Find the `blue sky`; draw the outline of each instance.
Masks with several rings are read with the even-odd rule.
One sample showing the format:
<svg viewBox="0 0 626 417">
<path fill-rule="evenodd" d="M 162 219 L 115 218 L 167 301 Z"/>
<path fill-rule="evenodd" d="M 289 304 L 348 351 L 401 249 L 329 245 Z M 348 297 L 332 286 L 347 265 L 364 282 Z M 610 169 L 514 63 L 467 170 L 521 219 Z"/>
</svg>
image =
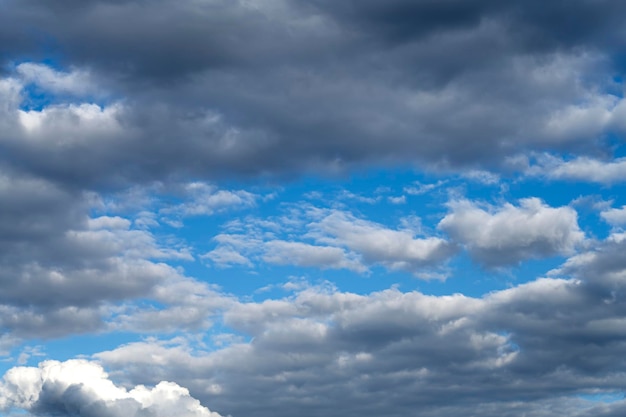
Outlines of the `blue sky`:
<svg viewBox="0 0 626 417">
<path fill-rule="evenodd" d="M 626 104 L 623 99 L 625 6 L 616 1 L 568 3 L 400 0 L 323 1 L 99 0 L 61 2 L 0 0 L 0 414 L 10 416 L 134 417 L 357 416 L 624 416 L 626 329 Z"/>
</svg>

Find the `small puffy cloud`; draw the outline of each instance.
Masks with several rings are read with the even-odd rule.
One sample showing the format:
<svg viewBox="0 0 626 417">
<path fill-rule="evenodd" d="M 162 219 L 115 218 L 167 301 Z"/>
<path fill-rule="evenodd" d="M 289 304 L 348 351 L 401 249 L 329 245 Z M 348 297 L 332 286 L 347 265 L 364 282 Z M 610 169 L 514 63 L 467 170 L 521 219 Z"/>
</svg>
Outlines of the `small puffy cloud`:
<svg viewBox="0 0 626 417">
<path fill-rule="evenodd" d="M 412 230 L 396 230 L 388 228 L 384 225 L 357 218 L 351 214 L 346 212 L 331 210 L 323 219 L 310 225 L 310 235 L 320 242 L 345 247 L 358 254 L 363 258 L 363 262 L 369 264 L 380 264 L 392 270 L 405 270 L 416 273 L 426 267 L 438 265 L 448 259 L 455 251 L 454 246 L 440 237 L 417 237 Z"/>
<path fill-rule="evenodd" d="M 25 62 L 18 65 L 15 69 L 16 72 L 24 84 L 34 84 L 46 91 L 53 93 L 70 94 L 79 95 L 96 92 L 96 84 L 88 71 L 77 69 L 67 72 L 58 71 L 46 65 L 37 63 Z"/>
<path fill-rule="evenodd" d="M 404 195 L 400 195 L 402 196 L 389 196 L 388 199 L 389 203 L 397 205 L 404 204 L 406 203 L 406 196 Z"/>
<path fill-rule="evenodd" d="M 183 417 L 220 417 L 220 414 L 211 411 L 190 395 L 188 390 L 174 383 L 163 381 L 151 388 L 140 385 L 128 390 L 114 384 L 100 365 L 84 360 L 70 360 L 65 362 L 47 361 L 40 363 L 39 367 L 18 367 L 10 369 L 5 375 L 0 385 L 0 410 L 7 411 L 14 409 L 24 410 L 32 415 L 62 415 L 120 417 L 139 417 L 143 416 L 162 417 L 178 416 Z"/>
<path fill-rule="evenodd" d="M 448 181 L 440 180 L 435 183 L 431 183 L 425 184 L 419 182 L 415 182 L 414 185 L 408 186 L 404 188 L 405 192 L 410 195 L 421 195 L 426 194 L 444 185 Z"/>
<path fill-rule="evenodd" d="M 581 104 L 568 105 L 561 109 L 552 113 L 544 126 L 544 134 L 549 141 L 560 142 L 599 136 L 604 132 L 614 129 L 623 130 L 624 126 L 623 119 L 626 112 L 626 103 L 615 95 L 592 95 Z"/>
<path fill-rule="evenodd" d="M 371 197 L 352 192 L 345 189 L 337 194 L 336 199 L 339 200 L 350 200 L 355 201 L 360 203 L 371 204 L 375 204 L 380 201 L 381 197 L 379 196 Z"/>
<path fill-rule="evenodd" d="M 175 207 L 161 210 L 163 214 L 176 213 L 189 216 L 200 215 L 210 215 L 231 208 L 241 208 L 254 206 L 259 196 L 244 190 L 238 190 L 232 191 L 219 189 L 214 185 L 203 182 L 194 182 L 183 185 L 182 190 L 187 200 Z"/>
<path fill-rule="evenodd" d="M 299 242 L 294 242 L 275 240 L 266 243 L 263 258 L 266 262 L 284 265 L 293 265 L 309 267 L 313 267 L 340 269 L 350 269 L 359 272 L 364 272 L 368 269 L 356 259 L 350 259 L 347 253 L 341 248 L 329 246 L 320 246 Z"/>
<path fill-rule="evenodd" d="M 492 185 L 500 183 L 500 177 L 496 174 L 488 171 L 480 170 L 470 170 L 462 174 L 462 177 L 472 181 L 487 185 Z"/>
<path fill-rule="evenodd" d="M 41 110 L 18 110 L 18 120 L 23 130 L 26 143 L 34 148 L 42 148 L 46 147 L 57 152 L 60 150 L 54 146 L 64 146 L 68 147 L 79 146 L 85 142 L 87 137 L 94 144 L 100 140 L 111 141 L 117 140 L 116 135 L 122 134 L 123 128 L 119 120 L 124 112 L 124 107 L 120 104 L 113 104 L 105 106 L 89 103 L 79 104 L 61 104 L 47 107 Z"/>
<path fill-rule="evenodd" d="M 568 207 L 551 208 L 537 198 L 520 199 L 519 207 L 508 203 L 500 207 L 492 207 L 483 208 L 473 202 L 466 200 L 454 201 L 449 204 L 450 212 L 440 222 L 438 227 L 449 234 L 454 240 L 464 245 L 475 260 L 488 267 L 498 267 L 516 264 L 527 259 L 548 257 L 560 254 L 571 254 L 577 245 L 584 240 L 584 234 L 578 226 L 576 210 Z"/>
<path fill-rule="evenodd" d="M 204 259 L 208 259 L 217 265 L 222 267 L 236 265 L 244 265 L 250 267 L 254 266 L 253 265 L 250 260 L 235 249 L 229 246 L 218 246 L 217 248 L 201 256 Z"/>
<path fill-rule="evenodd" d="M 590 158 L 591 157 L 579 157 L 568 161 L 555 157 L 547 155 L 542 155 L 538 160 L 538 165 L 529 167 L 527 171 L 528 175 L 538 175 L 545 176 L 552 179 L 591 182 L 610 185 L 623 182 L 626 177 L 626 158 L 618 158 L 608 161 Z"/>
<path fill-rule="evenodd" d="M 621 208 L 613 208 L 602 211 L 600 215 L 606 222 L 614 226 L 619 226 L 626 225 L 626 206 L 622 206 Z"/>
</svg>

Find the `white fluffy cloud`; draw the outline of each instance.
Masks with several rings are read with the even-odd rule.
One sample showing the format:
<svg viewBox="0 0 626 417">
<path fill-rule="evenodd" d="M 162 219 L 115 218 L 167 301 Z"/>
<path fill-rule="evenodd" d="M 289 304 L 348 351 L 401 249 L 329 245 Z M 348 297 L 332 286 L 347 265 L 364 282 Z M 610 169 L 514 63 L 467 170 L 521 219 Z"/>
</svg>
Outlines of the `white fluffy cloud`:
<svg viewBox="0 0 626 417">
<path fill-rule="evenodd" d="M 605 221 L 614 226 L 626 225 L 626 206 L 622 206 L 621 208 L 613 208 L 605 210 L 600 213 L 601 216 Z"/>
<path fill-rule="evenodd" d="M 527 173 L 533 176 L 539 175 L 558 180 L 568 180 L 575 181 L 592 182 L 609 185 L 623 182 L 626 177 L 626 158 L 617 158 L 609 160 L 601 160 L 588 157 L 580 157 L 567 161 L 553 156 L 543 155 L 538 159 L 537 164 L 528 168 Z"/>
<path fill-rule="evenodd" d="M 500 207 L 489 206 L 485 208 L 469 200 L 460 200 L 449 203 L 450 211 L 441 221 L 438 227 L 446 232 L 456 241 L 464 245 L 475 260 L 489 267 L 512 265 L 527 259 L 546 257 L 561 254 L 571 254 L 584 239 L 584 234 L 578 226 L 576 211 L 568 206 L 552 208 L 536 198 L 521 199 L 518 207 L 508 203 Z"/>
<path fill-rule="evenodd" d="M 366 264 L 380 264 L 392 270 L 406 270 L 412 272 L 418 272 L 426 267 L 440 264 L 454 253 L 454 248 L 450 243 L 440 237 L 417 237 L 414 230 L 394 230 L 380 224 L 358 218 L 349 213 L 333 210 L 328 213 L 323 219 L 310 225 L 311 233 L 319 242 L 346 247 L 361 256 Z"/>
<path fill-rule="evenodd" d="M 83 417 L 91 416 L 110 417 L 138 417 L 142 416 L 167 417 L 174 415 L 182 417 L 220 417 L 220 414 L 211 411 L 190 395 L 188 390 L 172 382 L 161 382 L 152 388 L 137 386 L 129 390 L 114 384 L 100 365 L 84 360 L 70 360 L 66 362 L 48 361 L 42 362 L 38 368 L 30 367 L 18 367 L 10 369 L 5 375 L 0 385 L 0 410 L 7 411 L 14 409 L 24 410 L 34 415 L 71 415 Z"/>
</svg>

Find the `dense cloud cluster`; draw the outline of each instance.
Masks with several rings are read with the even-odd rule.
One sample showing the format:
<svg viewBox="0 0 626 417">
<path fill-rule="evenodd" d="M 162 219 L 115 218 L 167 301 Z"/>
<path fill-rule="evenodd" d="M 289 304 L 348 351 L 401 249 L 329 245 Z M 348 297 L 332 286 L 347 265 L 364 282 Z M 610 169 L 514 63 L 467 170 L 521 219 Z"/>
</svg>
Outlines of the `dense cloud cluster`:
<svg viewBox="0 0 626 417">
<path fill-rule="evenodd" d="M 153 0 L 0 0 L 0 354 L 7 365 L 21 347 L 17 365 L 46 349 L 24 345 L 77 335 L 125 333 L 135 341 L 89 356 L 89 360 L 45 361 L 38 367 L 13 367 L 0 384 L 0 411 L 17 415 L 50 416 L 219 417 L 198 402 L 234 416 L 452 416 L 624 416 L 625 362 L 626 204 L 620 192 L 626 173 L 623 151 L 626 115 L 624 97 L 626 3 L 619 0 L 551 2 L 532 0 Z M 284 297 L 273 292 L 263 300 L 229 293 L 210 282 L 216 276 L 310 271 L 383 281 L 389 276 L 449 280 L 464 257 L 478 274 L 511 273 L 529 261 L 549 267 L 480 296 L 433 295 L 394 286 L 359 294 L 293 277 L 264 291 L 289 291 Z M 392 190 L 376 183 L 368 195 L 345 189 L 328 202 L 311 198 L 316 189 L 280 204 L 272 215 L 260 208 L 299 178 L 347 178 L 359 171 L 400 168 L 437 177 L 432 183 L 408 182 Z M 566 202 L 523 191 L 524 181 L 588 185 Z M 218 217 L 211 230 L 193 229 L 198 248 L 176 233 L 196 218 Z M 591 215 L 571 202 L 595 200 Z M 384 215 L 356 208 L 359 204 L 383 207 Z M 188 264 L 209 268 L 194 276 L 184 270 Z M 460 180 L 492 190 L 474 194 Z M 593 230 L 581 223 L 591 217 L 603 224 Z M 595 400 L 603 395 L 616 396 L 612 402 Z"/>
<path fill-rule="evenodd" d="M 584 400 L 583 394 L 620 393 L 624 387 L 626 335 L 624 331 L 626 262 L 616 254 L 623 251 L 626 239 L 615 236 L 592 251 L 575 256 L 551 276 L 477 298 L 462 295 L 436 296 L 389 290 L 362 296 L 325 287 L 310 287 L 297 291 L 293 297 L 232 305 L 223 318 L 235 330 L 252 338 L 252 343 L 237 342 L 216 351 L 194 350 L 185 344 L 154 341 L 133 343 L 97 355 L 98 359 L 119 372 L 119 376 L 137 382 L 152 383 L 168 376 L 190 388 L 193 393 L 221 410 L 236 415 L 288 415 L 297 409 L 308 415 L 381 415 L 400 416 L 419 411 L 420 415 L 446 416 L 470 409 L 471 415 L 494 416 L 524 413 L 528 416 L 569 416 L 619 415 L 626 405 L 623 400 L 607 405 Z M 277 410 L 272 403 L 260 399 L 278 397 L 287 410 Z M 155 365 L 153 358 L 158 356 L 163 365 Z M 246 391 L 245 399 L 234 395 Z"/>
<path fill-rule="evenodd" d="M 6 0 L 2 5 L 0 55 L 5 63 L 2 85 L 2 137 L 3 163 L 73 183 L 89 184 L 146 180 L 183 173 L 215 176 L 337 169 L 365 163 L 387 164 L 396 162 L 455 169 L 465 166 L 501 166 L 505 157 L 515 157 L 528 150 L 581 152 L 592 158 L 605 157 L 609 149 L 605 136 L 625 131 L 621 86 L 613 80 L 624 71 L 624 62 L 612 54 L 623 47 L 620 20 L 624 7 L 613 1 L 595 3 L 579 0 L 549 7 L 530 2 L 395 0 L 391 2 L 299 2 L 280 0 L 253 2 L 216 0 L 206 1 L 115 1 L 55 2 Z M 48 93 L 44 102 L 24 97 L 23 88 Z M 61 66 L 61 70 L 34 63 L 50 56 Z"/>
</svg>

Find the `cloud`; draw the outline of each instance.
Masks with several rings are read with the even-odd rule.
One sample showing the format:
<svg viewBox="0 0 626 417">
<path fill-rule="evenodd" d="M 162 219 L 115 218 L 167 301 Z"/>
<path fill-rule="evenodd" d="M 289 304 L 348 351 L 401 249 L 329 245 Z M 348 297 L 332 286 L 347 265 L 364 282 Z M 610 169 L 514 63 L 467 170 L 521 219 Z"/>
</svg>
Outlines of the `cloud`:
<svg viewBox="0 0 626 417">
<path fill-rule="evenodd" d="M 214 238 L 218 247 L 202 256 L 221 266 L 234 265 L 249 265 L 252 259 L 280 265 L 293 265 L 311 267 L 353 270 L 362 273 L 369 271 L 370 267 L 379 265 L 391 270 L 404 270 L 426 278 L 430 270 L 440 268 L 455 252 L 454 245 L 439 237 L 417 237 L 416 232 L 407 226 L 397 231 L 381 224 L 358 218 L 351 213 L 346 211 L 309 207 L 302 210 L 296 210 L 283 217 L 276 219 L 277 223 L 270 221 L 265 227 L 260 227 L 258 219 L 248 219 L 248 225 L 242 233 L 223 233 Z M 282 238 L 283 233 L 291 239 Z"/>
<path fill-rule="evenodd" d="M 355 259 L 350 259 L 348 254 L 341 248 L 329 246 L 317 246 L 299 242 L 293 242 L 274 240 L 265 243 L 263 259 L 266 262 L 282 265 L 293 265 L 309 267 L 314 266 L 323 268 L 346 269 L 350 269 L 359 272 L 364 272 L 368 269 Z"/>
<path fill-rule="evenodd" d="M 51 181 L 0 168 L 0 262 L 3 266 L 0 276 L 0 325 L 5 336 L 0 340 L 0 348 L 4 351 L 22 340 L 34 337 L 45 339 L 123 328 L 129 330 L 173 331 L 188 328 L 205 328 L 210 326 L 208 318 L 213 312 L 212 307 L 220 303 L 207 303 L 209 290 L 189 288 L 174 301 L 160 294 L 164 287 L 172 292 L 186 282 L 195 282 L 165 262 L 194 260 L 191 249 L 178 239 L 162 239 L 147 229 L 134 227 L 130 218 L 114 215 L 97 215 L 99 204 L 93 193 L 65 187 Z M 155 321 L 156 312 L 137 306 L 136 298 L 160 302 L 163 309 Z M 200 292 L 204 295 L 203 301 L 195 304 L 189 297 Z"/>
<path fill-rule="evenodd" d="M 92 92 L 96 87 L 88 71 L 80 70 L 66 73 L 55 70 L 43 64 L 25 62 L 18 65 L 15 69 L 24 84 L 34 84 L 41 88 L 45 91 L 58 94 L 61 93 L 83 95 Z"/>
<path fill-rule="evenodd" d="M 232 208 L 242 208 L 254 206 L 259 198 L 259 196 L 244 190 L 231 191 L 218 189 L 215 185 L 209 184 L 202 182 L 191 182 L 182 186 L 182 191 L 187 200 L 175 207 L 161 209 L 160 212 L 164 214 L 178 213 L 187 216 L 209 215 Z"/>
<path fill-rule="evenodd" d="M 5 375 L 0 386 L 0 409 L 6 411 L 14 408 L 24 410 L 35 415 L 56 415 L 60 414 L 82 416 L 123 417 L 143 416 L 166 417 L 175 414 L 182 417 L 221 417 L 218 413 L 212 412 L 191 396 L 188 390 L 174 383 L 164 381 L 151 388 L 140 386 L 128 390 L 113 383 L 100 365 L 84 360 L 70 360 L 65 362 L 49 361 L 42 362 L 38 368 L 28 367 L 18 367 L 10 369 Z"/>
<path fill-rule="evenodd" d="M 417 182 L 412 186 L 405 187 L 404 190 L 407 194 L 412 195 L 421 195 L 426 194 L 440 187 L 446 183 L 443 179 L 435 183 L 429 184 L 424 184 Z"/>
<path fill-rule="evenodd" d="M 95 355 L 118 375 L 133 384 L 169 379 L 188 387 L 194 395 L 233 415 L 290 416 L 297 410 L 304 416 L 326 413 L 401 416 L 410 411 L 430 416 L 442 416 L 468 409 L 485 416 L 518 415 L 521 411 L 531 416 L 566 415 L 592 416 L 601 413 L 617 415 L 624 403 L 595 404 L 575 399 L 586 393 L 622 392 L 623 386 L 622 354 L 625 345 L 623 288 L 624 284 L 623 240 L 608 239 L 593 255 L 568 261 L 556 277 L 542 278 L 475 298 L 460 294 L 437 296 L 391 289 L 360 295 L 325 287 L 306 287 L 285 298 L 233 303 L 224 314 L 224 322 L 236 333 L 249 339 L 209 350 L 182 342 L 151 340 L 129 344 Z"/>
<path fill-rule="evenodd" d="M 626 173 L 626 158 L 617 158 L 609 161 L 589 158 L 590 157 L 580 157 L 567 161 L 548 155 L 543 155 L 539 160 L 537 166 L 531 166 L 528 170 L 528 175 L 544 175 L 549 178 L 553 179 L 574 181 L 593 182 L 608 185 L 621 183 L 625 177 Z"/>
<path fill-rule="evenodd" d="M 120 305 L 114 306 L 107 309 L 108 317 L 105 330 L 110 332 L 119 331 L 148 334 L 205 331 L 210 328 L 219 317 L 234 301 L 231 297 L 210 284 L 176 274 L 163 282 L 153 287 L 145 297 L 150 303 L 137 302 L 130 300 Z"/>
<path fill-rule="evenodd" d="M 417 272 L 425 267 L 439 265 L 451 256 L 455 251 L 454 247 L 442 238 L 434 237 L 418 238 L 412 230 L 394 230 L 370 221 L 359 219 L 349 213 L 333 210 L 328 213 L 323 219 L 310 225 L 311 235 L 318 241 L 323 243 L 343 246 L 361 255 L 366 264 L 380 264 L 392 270 L 396 269 Z"/>
<path fill-rule="evenodd" d="M 501 207 L 488 207 L 484 209 L 475 203 L 467 200 L 449 202 L 450 212 L 440 222 L 438 227 L 449 234 L 456 241 L 464 245 L 474 259 L 487 267 L 496 267 L 516 264 L 524 260 L 566 254 L 572 254 L 578 244 L 584 240 L 584 234 L 578 226 L 576 211 L 569 207 L 551 208 L 537 198 L 521 199 L 518 207 L 508 203 Z"/>
<path fill-rule="evenodd" d="M 612 208 L 602 211 L 600 215 L 605 221 L 612 225 L 616 226 L 625 225 L 626 223 L 626 206 L 622 206 L 622 208 Z"/>
<path fill-rule="evenodd" d="M 388 201 L 392 204 L 398 205 L 401 204 L 405 204 L 406 202 L 406 196 L 402 195 L 400 196 L 390 196 L 388 197 Z"/>
<path fill-rule="evenodd" d="M 575 255 L 570 258 L 559 268 L 551 272 L 552 275 L 567 274 L 572 275 L 579 279 L 585 279 L 590 285 L 604 287 L 604 295 L 609 299 L 614 298 L 610 291 L 614 291 L 622 285 L 626 276 L 626 260 L 620 254 L 626 247 L 626 234 L 623 232 L 614 232 L 609 235 L 605 241 L 599 243 L 592 248 L 588 250 Z"/>
</svg>

